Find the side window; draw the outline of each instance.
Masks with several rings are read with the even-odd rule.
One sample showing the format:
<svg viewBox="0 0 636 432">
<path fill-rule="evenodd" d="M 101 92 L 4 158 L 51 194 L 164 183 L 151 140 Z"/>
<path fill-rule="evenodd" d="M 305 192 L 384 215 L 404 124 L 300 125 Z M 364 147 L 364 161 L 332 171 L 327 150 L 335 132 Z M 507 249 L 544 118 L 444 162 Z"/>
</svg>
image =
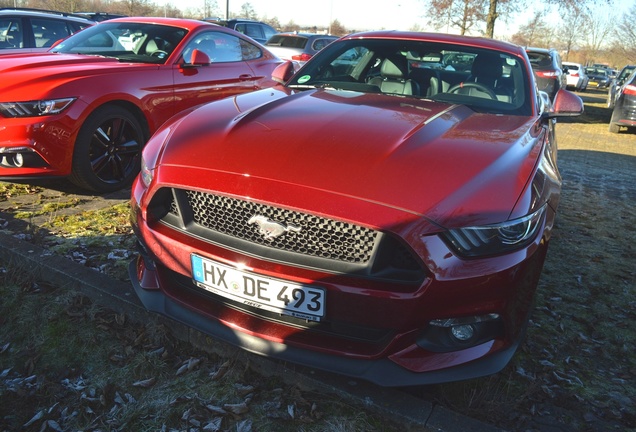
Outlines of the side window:
<svg viewBox="0 0 636 432">
<path fill-rule="evenodd" d="M 318 51 L 322 49 L 330 43 L 332 41 L 329 39 L 318 39 L 314 41 L 313 45 L 313 49 Z"/>
<path fill-rule="evenodd" d="M 254 56 L 253 49 L 243 46 L 248 44 L 235 36 L 220 32 L 212 31 L 208 31 L 198 35 L 188 44 L 184 50 L 183 58 L 185 63 L 190 63 L 193 49 L 197 49 L 207 54 L 212 63 L 243 61 L 244 50 Z M 258 58 L 261 54 L 259 49 L 258 56 L 253 58 Z"/>
<path fill-rule="evenodd" d="M 243 34 L 246 34 L 247 30 L 246 28 L 246 24 L 238 23 L 235 27 L 234 29 L 239 32 Z"/>
<path fill-rule="evenodd" d="M 246 29 L 246 35 L 254 39 L 263 39 L 264 35 L 260 25 L 256 24 L 247 24 Z"/>
<path fill-rule="evenodd" d="M 68 23 L 68 25 L 70 28 L 70 33 L 73 34 L 81 30 L 90 26 L 92 25 L 90 24 L 79 23 L 73 22 Z"/>
<path fill-rule="evenodd" d="M 57 41 L 65 38 L 69 36 L 70 32 L 65 23 L 60 21 L 37 18 L 31 19 L 31 24 L 35 40 L 35 46 L 38 48 L 51 46 Z"/>
<path fill-rule="evenodd" d="M 242 55 L 242 60 L 252 60 L 260 58 L 262 55 L 262 51 L 255 45 L 241 39 L 240 40 Z"/>
<path fill-rule="evenodd" d="M 0 22 L 0 49 L 24 48 L 23 39 L 23 35 L 21 26 L 19 20 L 11 19 L 6 19 L 1 21 Z"/>
<path fill-rule="evenodd" d="M 365 57 L 368 61 L 372 54 L 366 47 L 355 47 L 346 51 L 336 58 L 330 65 L 331 73 L 336 76 L 344 76 L 349 75 L 354 76 L 357 70 L 366 67 L 366 62 L 362 62 Z M 379 61 L 374 65 L 379 67 Z"/>
<path fill-rule="evenodd" d="M 275 34 L 276 34 L 276 30 L 268 26 L 263 26 L 263 30 L 266 41 L 267 40 Z"/>
</svg>

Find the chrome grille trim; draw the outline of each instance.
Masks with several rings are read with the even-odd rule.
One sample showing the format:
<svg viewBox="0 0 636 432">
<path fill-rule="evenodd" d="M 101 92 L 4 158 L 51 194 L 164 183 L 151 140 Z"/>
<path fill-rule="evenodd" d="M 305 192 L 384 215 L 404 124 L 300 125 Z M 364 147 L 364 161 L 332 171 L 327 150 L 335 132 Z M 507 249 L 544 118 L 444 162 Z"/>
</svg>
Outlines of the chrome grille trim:
<svg viewBox="0 0 636 432">
<path fill-rule="evenodd" d="M 195 191 L 185 191 L 194 222 L 204 227 L 233 237 L 280 250 L 349 263 L 362 264 L 368 263 L 376 245 L 379 233 L 373 230 L 348 223 L 290 210 L 224 196 Z M 260 235 L 256 226 L 247 222 L 255 215 L 262 215 L 272 220 L 302 228 L 299 232 L 291 232 L 270 241 Z"/>
</svg>

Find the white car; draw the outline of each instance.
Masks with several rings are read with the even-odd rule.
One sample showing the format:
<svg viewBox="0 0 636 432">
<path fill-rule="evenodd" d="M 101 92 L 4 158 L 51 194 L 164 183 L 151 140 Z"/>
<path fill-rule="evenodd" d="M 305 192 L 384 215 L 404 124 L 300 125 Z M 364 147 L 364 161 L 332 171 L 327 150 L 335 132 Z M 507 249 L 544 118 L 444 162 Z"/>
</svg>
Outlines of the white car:
<svg viewBox="0 0 636 432">
<path fill-rule="evenodd" d="M 582 64 L 569 62 L 562 62 L 563 69 L 566 74 L 567 88 L 571 88 L 577 91 L 584 91 L 586 90 L 589 79 Z"/>
</svg>

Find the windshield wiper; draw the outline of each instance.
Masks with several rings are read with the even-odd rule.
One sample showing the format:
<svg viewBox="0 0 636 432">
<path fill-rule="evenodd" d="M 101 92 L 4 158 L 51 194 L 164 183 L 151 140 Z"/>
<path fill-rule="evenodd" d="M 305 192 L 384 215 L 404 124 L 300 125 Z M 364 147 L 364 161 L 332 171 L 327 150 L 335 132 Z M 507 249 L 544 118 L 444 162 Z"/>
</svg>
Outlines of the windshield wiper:
<svg viewBox="0 0 636 432">
<path fill-rule="evenodd" d="M 288 88 L 305 90 L 308 89 L 314 89 L 320 87 L 315 85 L 299 84 L 292 84 L 294 85 L 289 85 L 287 86 Z"/>
</svg>

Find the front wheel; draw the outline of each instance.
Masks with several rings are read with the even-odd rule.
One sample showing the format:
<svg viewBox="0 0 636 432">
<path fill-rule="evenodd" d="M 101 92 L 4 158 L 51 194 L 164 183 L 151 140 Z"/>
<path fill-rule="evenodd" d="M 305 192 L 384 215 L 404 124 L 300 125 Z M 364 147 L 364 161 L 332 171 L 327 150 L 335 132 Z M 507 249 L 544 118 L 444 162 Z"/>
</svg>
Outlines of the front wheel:
<svg viewBox="0 0 636 432">
<path fill-rule="evenodd" d="M 97 109 L 89 116 L 79 131 L 75 145 L 73 157 L 72 171 L 69 179 L 80 187 L 100 193 L 111 192 L 122 189 L 130 185 L 140 169 L 140 163 L 141 151 L 146 141 L 145 135 L 140 123 L 134 115 L 127 109 L 116 106 L 105 106 Z"/>
</svg>

